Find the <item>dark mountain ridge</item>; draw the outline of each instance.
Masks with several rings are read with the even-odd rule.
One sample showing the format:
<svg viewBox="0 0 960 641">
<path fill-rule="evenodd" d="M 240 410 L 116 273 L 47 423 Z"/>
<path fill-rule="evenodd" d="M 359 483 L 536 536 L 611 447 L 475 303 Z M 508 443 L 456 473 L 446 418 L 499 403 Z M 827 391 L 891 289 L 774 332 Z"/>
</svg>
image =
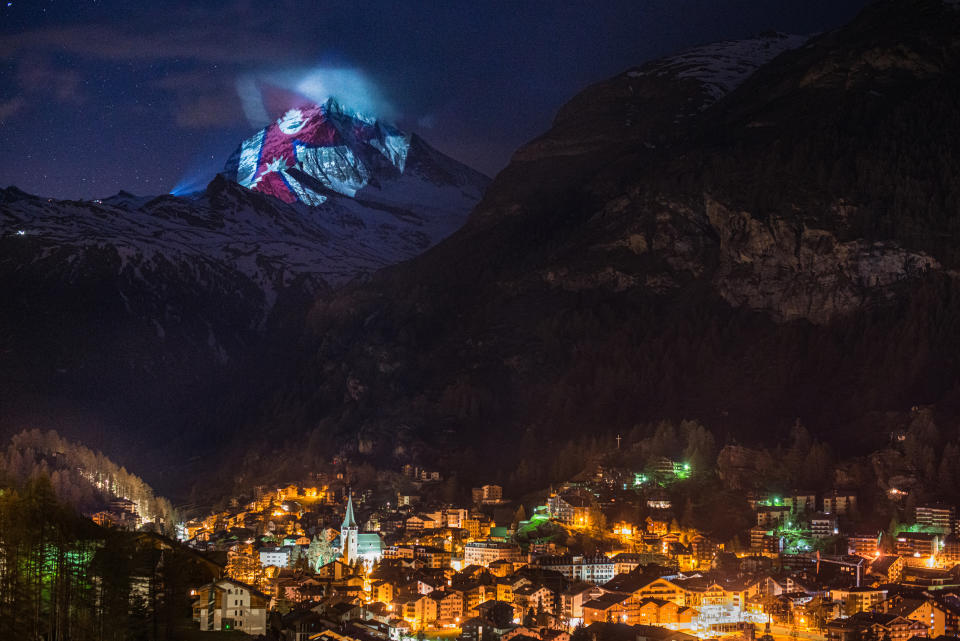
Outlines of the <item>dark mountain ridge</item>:
<svg viewBox="0 0 960 641">
<path fill-rule="evenodd" d="M 722 84 L 715 73 L 730 69 L 730 57 L 708 47 L 634 69 L 587 89 L 560 111 L 553 129 L 519 150 L 508 168 L 498 175 L 464 228 L 423 255 L 314 305 L 299 361 L 277 385 L 255 426 L 265 439 L 294 429 L 307 443 L 294 452 L 282 445 L 248 454 L 250 468 L 302 464 L 335 448 L 356 457 L 388 461 L 429 459 L 471 478 L 514 469 L 519 461 L 586 435 L 609 438 L 647 420 L 697 418 L 723 437 L 744 441 L 770 441 L 798 419 L 838 447 L 864 439 L 877 439 L 914 405 L 933 404 L 954 423 L 960 371 L 960 292 L 956 280 L 960 159 L 960 16 L 953 7 L 936 1 L 878 1 L 846 27 L 790 47 L 778 47 L 756 73 Z"/>
</svg>

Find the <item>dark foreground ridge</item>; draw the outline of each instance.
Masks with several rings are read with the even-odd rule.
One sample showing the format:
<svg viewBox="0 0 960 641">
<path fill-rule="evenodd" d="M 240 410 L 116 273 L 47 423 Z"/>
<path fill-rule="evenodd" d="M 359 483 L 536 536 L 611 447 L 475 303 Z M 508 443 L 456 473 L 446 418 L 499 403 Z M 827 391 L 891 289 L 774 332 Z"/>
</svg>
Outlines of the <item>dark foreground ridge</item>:
<svg viewBox="0 0 960 641">
<path fill-rule="evenodd" d="M 275 455 L 243 442 L 232 456 L 266 468 L 308 461 L 333 447 L 359 459 L 439 461 L 464 473 L 492 464 L 508 468 L 585 435 L 609 435 L 660 418 L 701 420 L 718 435 L 750 442 L 775 438 L 798 419 L 837 446 L 879 435 L 919 404 L 950 412 L 958 402 L 960 296 L 955 276 L 960 202 L 960 80 L 960 15 L 940 2 L 890 1 L 870 6 L 850 25 L 802 44 L 773 33 L 742 47 L 716 45 L 645 65 L 590 87 L 560 110 L 553 128 L 518 151 L 509 167 L 499 174 L 463 229 L 424 255 L 315 303 L 300 356 L 277 385 L 250 432 L 276 446 Z M 771 59 L 738 84 L 716 80 L 739 49 L 755 61 L 758 52 L 771 51 Z"/>
</svg>

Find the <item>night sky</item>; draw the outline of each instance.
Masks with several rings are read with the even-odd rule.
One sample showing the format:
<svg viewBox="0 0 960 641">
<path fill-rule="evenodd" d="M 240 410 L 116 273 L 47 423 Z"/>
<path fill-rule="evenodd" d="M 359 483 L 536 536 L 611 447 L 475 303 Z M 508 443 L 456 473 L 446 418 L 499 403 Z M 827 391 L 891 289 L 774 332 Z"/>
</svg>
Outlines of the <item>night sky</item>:
<svg viewBox="0 0 960 641">
<path fill-rule="evenodd" d="M 296 89 L 314 96 L 333 92 L 341 102 L 387 117 L 405 129 L 416 131 L 437 148 L 493 176 L 519 145 L 547 129 L 557 109 L 581 88 L 650 59 L 715 40 L 745 37 L 770 29 L 803 34 L 827 30 L 848 21 L 867 0 L 646 0 L 466 2 L 310 2 L 270 1 L 185 2 L 0 0 L 0 187 L 13 184 L 31 193 L 62 198 L 94 198 L 124 190 L 143 195 L 165 193 L 178 185 L 202 183 L 220 168 L 240 141 L 265 123 L 272 102 L 263 100 L 263 86 Z"/>
</svg>

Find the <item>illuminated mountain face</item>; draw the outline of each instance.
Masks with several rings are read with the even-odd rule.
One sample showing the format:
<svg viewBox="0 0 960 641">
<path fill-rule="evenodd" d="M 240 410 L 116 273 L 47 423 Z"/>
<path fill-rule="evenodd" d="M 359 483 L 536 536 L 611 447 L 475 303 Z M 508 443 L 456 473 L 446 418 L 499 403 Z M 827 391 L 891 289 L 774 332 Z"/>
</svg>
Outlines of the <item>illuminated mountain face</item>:
<svg viewBox="0 0 960 641">
<path fill-rule="evenodd" d="M 389 125 L 342 107 L 331 98 L 325 104 L 290 109 L 274 123 L 243 142 L 227 166 L 227 175 L 243 186 L 275 197 L 288 203 L 299 202 L 314 206 L 325 202 L 331 191 L 352 198 L 374 181 L 380 184 L 403 175 L 412 138 Z"/>
</svg>

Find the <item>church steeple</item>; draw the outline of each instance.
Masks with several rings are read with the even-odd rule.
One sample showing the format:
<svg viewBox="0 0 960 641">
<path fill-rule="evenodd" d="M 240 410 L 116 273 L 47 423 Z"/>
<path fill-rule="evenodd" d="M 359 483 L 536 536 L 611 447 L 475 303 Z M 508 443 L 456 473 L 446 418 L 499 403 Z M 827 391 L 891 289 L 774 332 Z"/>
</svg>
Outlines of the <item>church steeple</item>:
<svg viewBox="0 0 960 641">
<path fill-rule="evenodd" d="M 344 519 L 342 524 L 341 529 L 356 528 L 357 526 L 355 521 L 354 512 L 352 501 L 352 491 L 348 495 L 348 500 Z"/>
<path fill-rule="evenodd" d="M 342 561 L 348 565 L 352 565 L 358 560 L 358 528 L 355 519 L 351 493 L 348 493 L 348 499 L 344 519 L 341 528 L 341 551 Z"/>
</svg>

